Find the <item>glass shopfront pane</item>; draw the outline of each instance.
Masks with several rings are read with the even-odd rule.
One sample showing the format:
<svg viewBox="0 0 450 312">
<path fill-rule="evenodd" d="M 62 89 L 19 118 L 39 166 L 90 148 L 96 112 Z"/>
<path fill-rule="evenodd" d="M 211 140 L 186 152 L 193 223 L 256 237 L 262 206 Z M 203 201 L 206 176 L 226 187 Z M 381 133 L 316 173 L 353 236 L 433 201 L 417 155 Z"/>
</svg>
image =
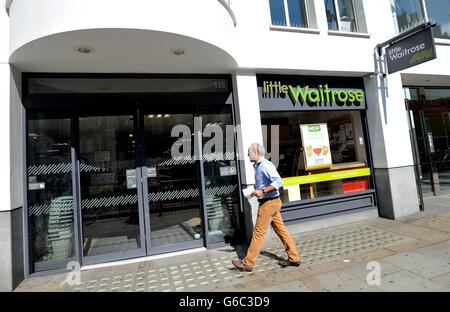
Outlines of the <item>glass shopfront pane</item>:
<svg viewBox="0 0 450 312">
<path fill-rule="evenodd" d="M 429 19 L 436 22 L 437 26 L 432 28 L 434 34 L 436 38 L 450 39 L 450 1 L 436 0 L 426 0 L 426 6 Z"/>
<path fill-rule="evenodd" d="M 411 88 L 405 87 L 407 88 L 404 88 L 405 95 L 405 99 L 410 100 L 419 100 L 418 88 Z"/>
<path fill-rule="evenodd" d="M 450 89 L 427 89 L 429 88 L 425 89 L 426 100 L 446 100 L 450 101 Z"/>
<path fill-rule="evenodd" d="M 421 22 L 424 20 L 424 16 L 421 4 L 421 0 L 392 0 L 395 1 L 391 4 L 395 7 L 395 13 L 397 17 L 397 22 L 399 33 L 403 29 L 409 28 L 413 24 Z"/>
<path fill-rule="evenodd" d="M 75 253 L 74 238 L 74 223 L 72 183 L 71 146 L 70 140 L 71 125 L 69 116 L 43 112 L 39 113 L 28 112 L 27 133 L 27 183 L 29 242 L 32 272 L 60 268 L 65 268 L 67 263 L 74 258 Z"/>
<path fill-rule="evenodd" d="M 199 161 L 195 156 L 194 140 L 192 135 L 194 127 L 194 114 L 176 114 L 160 111 L 144 116 L 145 163 L 150 173 L 147 178 L 150 217 L 151 243 L 152 247 L 169 245 L 192 241 L 200 241 L 203 237 L 203 225 L 201 215 L 200 170 Z M 178 128 L 184 136 L 176 137 L 179 133 Z"/>
<path fill-rule="evenodd" d="M 268 133 L 266 138 L 271 138 L 271 131 L 277 127 L 279 132 L 279 142 L 268 142 L 268 151 L 277 150 L 273 145 L 278 143 L 279 157 L 278 171 L 283 179 L 284 186 L 280 193 L 284 202 L 291 202 L 305 199 L 309 199 L 360 191 L 369 189 L 369 182 L 368 177 L 370 173 L 363 130 L 362 118 L 359 111 L 316 111 L 312 112 L 261 112 L 262 125 L 267 126 Z M 313 146 L 308 143 L 304 147 L 302 142 L 307 142 L 306 138 L 302 137 L 301 126 L 311 125 L 315 126 L 323 124 L 322 131 L 328 133 L 328 142 L 320 146 Z M 332 165 L 320 168 L 307 168 L 305 160 L 315 153 L 320 156 L 329 154 Z M 287 178 L 293 182 L 289 185 L 285 183 Z"/>
<path fill-rule="evenodd" d="M 289 14 L 290 26 L 295 27 L 301 27 L 305 28 L 308 27 L 306 13 L 306 9 L 305 5 L 304 0 L 288 0 L 288 8 Z"/>
<path fill-rule="evenodd" d="M 224 242 L 228 243 L 236 240 L 240 228 L 239 215 L 239 190 L 237 170 L 237 164 L 234 146 L 234 138 L 233 125 L 230 106 L 223 108 L 221 113 L 207 114 L 202 114 L 202 121 L 204 126 L 203 145 L 203 162 L 205 185 L 205 205 L 207 213 L 209 239 L 209 243 Z"/>
<path fill-rule="evenodd" d="M 357 30 L 357 26 L 354 9 L 352 0 L 338 0 L 339 11 L 340 15 L 340 23 L 341 31 L 354 32 L 358 31 Z"/>
<path fill-rule="evenodd" d="M 324 0 L 325 2 L 326 13 L 327 17 L 328 27 L 329 30 L 338 30 L 337 17 L 336 10 L 334 2 L 334 0 Z"/>
<path fill-rule="evenodd" d="M 441 191 L 446 191 L 450 190 L 450 89 L 437 89 L 425 88 L 426 100 L 436 101 L 438 105 L 433 108 L 425 108 L 424 112 L 425 122 L 427 126 L 427 132 L 431 132 L 432 139 L 434 148 L 431 152 L 431 156 L 433 157 L 437 172 Z"/>
<path fill-rule="evenodd" d="M 269 0 L 270 6 L 271 17 L 272 25 L 279 26 L 287 26 L 286 21 L 284 4 L 284 0 Z"/>
<path fill-rule="evenodd" d="M 123 251 L 135 250 L 141 247 L 140 225 L 136 184 L 135 143 L 134 119 L 133 115 L 124 115 L 122 116 L 88 116 L 79 118 L 79 139 L 80 145 L 79 158 L 81 207 L 83 238 L 83 256 L 94 256 Z"/>
</svg>

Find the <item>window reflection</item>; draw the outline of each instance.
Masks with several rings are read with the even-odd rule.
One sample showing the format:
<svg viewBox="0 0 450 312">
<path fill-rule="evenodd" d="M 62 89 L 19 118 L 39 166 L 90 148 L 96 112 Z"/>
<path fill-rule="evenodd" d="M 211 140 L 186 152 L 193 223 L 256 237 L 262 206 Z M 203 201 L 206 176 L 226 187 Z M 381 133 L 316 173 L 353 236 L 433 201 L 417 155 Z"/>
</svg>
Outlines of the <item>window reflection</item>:
<svg viewBox="0 0 450 312">
<path fill-rule="evenodd" d="M 325 0 L 326 16 L 327 14 L 328 29 L 331 30 L 338 30 L 337 17 L 336 10 L 334 2 L 334 0 Z"/>
<path fill-rule="evenodd" d="M 340 26 L 342 31 L 355 32 L 357 31 L 355 14 L 352 0 L 338 0 L 339 11 L 340 15 Z"/>
<path fill-rule="evenodd" d="M 73 218 L 72 169 L 71 163 L 70 138 L 70 121 L 68 117 L 43 112 L 36 114 L 29 112 L 27 138 L 27 184 L 29 241 L 32 270 L 33 272 L 51 269 L 62 268 L 74 257 Z"/>
<path fill-rule="evenodd" d="M 303 0 L 288 0 L 288 8 L 289 14 L 290 26 L 295 27 L 303 27 L 303 28 L 307 27 L 306 11 L 305 4 Z"/>
<path fill-rule="evenodd" d="M 392 0 L 391 4 L 392 8 L 396 15 L 397 19 L 397 24 L 398 28 L 397 31 L 400 32 L 404 29 L 411 27 L 413 24 L 422 22 L 424 20 L 424 16 L 420 0 Z"/>
<path fill-rule="evenodd" d="M 271 15 L 272 25 L 279 26 L 286 26 L 286 21 L 284 5 L 284 1 L 282 0 L 270 0 L 269 3 L 270 3 L 270 7 Z"/>
<path fill-rule="evenodd" d="M 436 38 L 450 39 L 450 1 L 446 1 L 426 0 L 427 11 L 429 19 L 435 21 L 437 25 L 432 28 Z"/>
<path fill-rule="evenodd" d="M 328 30 L 338 30 L 350 32 L 354 32 L 358 31 L 354 8 L 353 0 L 337 0 L 337 2 L 333 0 L 324 0 L 325 4 L 328 26 Z M 338 6 L 338 10 L 336 10 L 336 3 Z"/>
<path fill-rule="evenodd" d="M 304 28 L 308 27 L 305 0 L 287 0 L 287 13 L 285 9 L 284 0 L 269 0 L 270 8 L 271 13 L 272 25 L 277 26 L 287 26 L 300 28 Z M 288 20 L 286 14 L 290 15 Z"/>
</svg>

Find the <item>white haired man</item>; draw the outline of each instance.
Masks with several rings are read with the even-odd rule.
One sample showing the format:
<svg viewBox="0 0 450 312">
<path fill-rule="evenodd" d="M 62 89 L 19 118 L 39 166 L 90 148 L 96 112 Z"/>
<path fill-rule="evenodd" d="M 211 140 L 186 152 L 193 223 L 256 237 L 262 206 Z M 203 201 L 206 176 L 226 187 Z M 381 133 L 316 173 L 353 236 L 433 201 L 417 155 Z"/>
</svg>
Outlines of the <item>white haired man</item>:
<svg viewBox="0 0 450 312">
<path fill-rule="evenodd" d="M 271 225 L 283 244 L 288 257 L 286 260 L 279 261 L 279 265 L 283 267 L 292 266 L 299 266 L 301 263 L 301 259 L 297 251 L 295 243 L 292 237 L 285 226 L 280 213 L 282 203 L 279 197 L 279 189 L 282 185 L 281 177 L 272 162 L 264 158 L 265 150 L 261 144 L 253 143 L 248 149 L 248 154 L 250 161 L 254 163 L 255 175 L 255 190 L 250 195 L 258 197 L 259 207 L 256 222 L 253 230 L 252 239 L 246 255 L 243 260 L 232 260 L 232 264 L 240 270 L 244 271 L 251 272 L 261 251 L 265 235 L 266 235 L 270 225 Z"/>
</svg>

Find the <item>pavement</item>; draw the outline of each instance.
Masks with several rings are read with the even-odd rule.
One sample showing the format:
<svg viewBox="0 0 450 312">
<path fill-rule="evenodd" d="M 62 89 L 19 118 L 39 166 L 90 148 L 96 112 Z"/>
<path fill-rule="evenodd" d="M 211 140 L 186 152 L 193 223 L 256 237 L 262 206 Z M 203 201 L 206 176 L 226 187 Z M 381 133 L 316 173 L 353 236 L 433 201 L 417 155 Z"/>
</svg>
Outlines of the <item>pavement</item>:
<svg viewBox="0 0 450 312">
<path fill-rule="evenodd" d="M 276 262 L 286 256 L 278 237 L 266 241 L 262 252 L 252 273 L 238 271 L 231 264 L 231 260 L 243 255 L 244 248 L 228 246 L 213 250 L 206 250 L 187 254 L 81 271 L 78 285 L 68 285 L 77 279 L 65 273 L 50 274 L 43 276 L 32 276 L 21 283 L 14 291 L 19 292 L 122 292 L 126 291 L 143 292 L 328 292 L 450 292 L 450 195 L 425 198 L 425 211 L 397 220 L 378 218 L 293 235 L 303 260 L 301 267 L 281 268 Z"/>
</svg>

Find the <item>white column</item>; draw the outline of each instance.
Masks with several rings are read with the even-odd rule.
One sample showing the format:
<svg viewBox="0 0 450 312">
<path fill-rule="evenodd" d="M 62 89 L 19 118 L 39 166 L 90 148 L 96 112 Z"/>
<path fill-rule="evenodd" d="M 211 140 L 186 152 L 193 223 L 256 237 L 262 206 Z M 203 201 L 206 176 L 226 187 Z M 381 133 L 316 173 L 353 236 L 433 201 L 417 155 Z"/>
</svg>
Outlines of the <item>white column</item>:
<svg viewBox="0 0 450 312">
<path fill-rule="evenodd" d="M 237 136 L 237 149 L 241 173 L 242 184 L 247 185 L 254 185 L 255 181 L 254 176 L 254 169 L 248 157 L 248 147 L 253 143 L 258 143 L 263 144 L 263 138 L 261 126 L 261 122 L 256 75 L 255 71 L 239 71 L 233 74 L 234 95 L 236 112 L 236 123 L 240 129 Z M 254 196 L 246 202 L 244 207 L 250 207 L 251 211 L 251 217 L 248 213 L 244 213 L 246 219 L 246 223 L 250 222 L 250 217 L 254 225 L 257 215 L 258 203 Z M 247 233 L 247 238 L 251 238 L 251 233 Z"/>
<path fill-rule="evenodd" d="M 405 98 L 400 73 L 394 73 L 381 80 L 377 77 L 365 78 L 365 84 L 367 103 L 367 117 L 374 167 L 374 173 L 377 193 L 379 213 L 383 217 L 395 219 L 420 211 L 416 184 L 412 150 L 405 104 Z M 396 35 L 394 22 L 391 10 L 391 0 L 375 1 L 363 0 L 364 7 L 366 12 L 366 23 L 375 49 L 376 44 L 381 43 Z"/>
<path fill-rule="evenodd" d="M 254 71 L 238 71 L 233 76 L 233 80 L 235 97 L 236 117 L 237 118 L 236 122 L 241 131 L 238 132 L 238 152 L 241 165 L 242 180 L 243 184 L 254 184 L 254 170 L 247 154 L 247 150 L 250 144 L 255 143 L 263 144 L 263 138 L 261 128 L 261 121 L 258 95 L 257 90 L 257 86 L 256 75 Z"/>
<path fill-rule="evenodd" d="M 380 216 L 395 219 L 406 216 L 419 211 L 419 205 L 410 137 L 405 105 L 404 94 L 400 74 L 396 73 L 389 76 L 382 81 L 376 77 L 365 79 L 365 84 L 368 107 L 367 111 L 368 125 L 374 165 L 374 172 L 377 190 Z"/>
<path fill-rule="evenodd" d="M 20 94 L 21 77 L 19 73 L 14 74 L 9 64 L 9 18 L 4 8 L 0 8 L 0 140 L 1 144 L 0 153 L 0 269 L 0 291 L 10 291 L 23 280 L 23 236 L 22 215 L 23 209 L 22 142 L 22 106 Z"/>
<path fill-rule="evenodd" d="M 10 122 L 9 118 L 10 114 L 10 73 L 8 60 L 9 58 L 9 23 L 7 14 L 2 6 L 0 9 L 0 91 L 0 140 L 2 143 L 2 147 L 0 151 L 0 211 L 6 211 L 11 209 L 10 200 L 10 152 L 9 148 L 10 144 Z"/>
<path fill-rule="evenodd" d="M 11 223 L 11 209 L 10 184 L 11 177 L 10 156 L 10 72 L 8 60 L 9 52 L 9 24 L 8 17 L 3 7 L 0 7 L 0 140 L 1 144 L 0 153 L 0 250 L 3 250 L 0 254 L 0 291 L 8 291 L 12 290 L 12 247 L 11 236 L 12 232 Z"/>
</svg>

